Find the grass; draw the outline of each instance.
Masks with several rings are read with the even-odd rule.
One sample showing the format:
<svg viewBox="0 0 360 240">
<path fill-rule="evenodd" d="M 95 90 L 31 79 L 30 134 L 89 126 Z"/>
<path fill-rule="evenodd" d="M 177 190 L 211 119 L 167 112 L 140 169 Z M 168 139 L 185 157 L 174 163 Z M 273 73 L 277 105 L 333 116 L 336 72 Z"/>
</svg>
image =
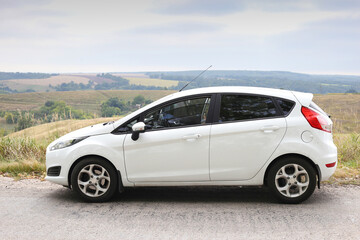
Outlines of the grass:
<svg viewBox="0 0 360 240">
<path fill-rule="evenodd" d="M 4 129 L 6 131 L 10 133 L 11 132 L 13 132 L 16 125 L 17 124 L 10 124 L 6 123 L 6 122 L 5 118 L 0 118 L 0 129 Z"/>
<path fill-rule="evenodd" d="M 347 184 L 355 184 L 360 185 L 360 133 L 353 133 L 349 134 L 334 134 L 334 142 L 338 149 L 338 166 L 334 175 L 329 181 L 330 183 Z"/>
<path fill-rule="evenodd" d="M 334 124 L 334 133 L 351 133 L 355 132 L 360 133 L 360 94 L 326 94 L 324 95 L 315 95 L 314 100 L 324 111 L 331 115 L 331 119 L 333 120 Z"/>
<path fill-rule="evenodd" d="M 15 132 L 9 135 L 10 138 L 31 138 L 37 141 L 45 141 L 49 143 L 54 140 L 69 132 L 74 131 L 81 128 L 99 123 L 118 120 L 121 117 L 113 117 L 109 118 L 100 118 L 94 119 L 76 120 L 72 119 L 48 123 L 36 126 L 31 127 L 20 131 L 19 132 Z"/>
<path fill-rule="evenodd" d="M 29 128 L 9 135 L 5 137 L 0 138 L 0 174 L 17 178 L 45 177 L 45 172 L 46 168 L 45 163 L 45 159 L 46 147 L 54 140 L 67 133 L 83 127 L 103 122 L 115 120 L 120 118 L 97 118 L 99 119 L 75 120 L 68 120 L 57 122 L 49 123 Z"/>
<path fill-rule="evenodd" d="M 30 176 L 38 176 L 43 177 L 45 174 L 45 161 L 46 143 L 43 141 L 37 141 L 32 138 L 20 138 L 4 137 L 0 139 L 0 174 L 3 174 L 7 176 L 19 177 Z"/>
</svg>

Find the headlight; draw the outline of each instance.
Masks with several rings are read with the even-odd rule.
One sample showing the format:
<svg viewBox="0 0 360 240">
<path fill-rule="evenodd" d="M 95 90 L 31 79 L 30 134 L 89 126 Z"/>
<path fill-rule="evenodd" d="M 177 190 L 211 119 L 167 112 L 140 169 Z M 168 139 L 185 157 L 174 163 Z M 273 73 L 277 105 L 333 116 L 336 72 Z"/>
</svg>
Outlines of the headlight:
<svg viewBox="0 0 360 240">
<path fill-rule="evenodd" d="M 62 141 L 58 142 L 51 147 L 50 150 L 51 151 L 64 148 L 68 147 L 77 143 L 87 138 L 89 136 L 84 136 L 86 137 L 83 137 L 72 139 Z"/>
</svg>

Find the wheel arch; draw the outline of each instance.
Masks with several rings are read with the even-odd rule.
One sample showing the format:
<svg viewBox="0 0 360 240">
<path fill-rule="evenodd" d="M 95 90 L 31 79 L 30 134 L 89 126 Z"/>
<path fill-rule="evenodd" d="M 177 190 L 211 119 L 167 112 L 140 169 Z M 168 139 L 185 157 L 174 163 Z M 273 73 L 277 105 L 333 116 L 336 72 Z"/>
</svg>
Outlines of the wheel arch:
<svg viewBox="0 0 360 240">
<path fill-rule="evenodd" d="M 319 166 L 314 163 L 311 159 L 301 154 L 289 153 L 290 154 L 286 154 L 279 156 L 272 161 L 267 167 L 266 171 L 265 172 L 263 181 L 265 186 L 267 186 L 267 179 L 269 171 L 274 164 L 281 159 L 287 158 L 290 157 L 296 157 L 304 159 L 306 161 L 311 164 L 315 171 L 318 179 L 318 184 L 317 182 L 318 188 L 320 188 L 321 174 L 321 172 Z"/>
<path fill-rule="evenodd" d="M 108 162 L 114 168 L 117 173 L 118 179 L 118 190 L 119 192 L 123 192 L 124 190 L 120 171 L 116 168 L 114 164 L 106 158 L 102 156 L 94 154 L 89 154 L 91 155 L 85 155 L 79 158 L 75 161 L 72 164 L 69 170 L 68 177 L 67 175 L 69 188 L 71 188 L 71 176 L 74 168 L 78 163 L 87 158 L 93 157 L 94 158 L 98 158 Z"/>
</svg>

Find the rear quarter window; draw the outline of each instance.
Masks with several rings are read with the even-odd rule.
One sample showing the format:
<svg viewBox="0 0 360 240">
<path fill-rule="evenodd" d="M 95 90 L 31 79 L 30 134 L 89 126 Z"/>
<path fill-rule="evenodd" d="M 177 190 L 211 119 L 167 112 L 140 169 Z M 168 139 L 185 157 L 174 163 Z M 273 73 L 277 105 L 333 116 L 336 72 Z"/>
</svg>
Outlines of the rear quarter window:
<svg viewBox="0 0 360 240">
<path fill-rule="evenodd" d="M 284 116 L 290 115 L 289 114 L 293 108 L 295 104 L 296 103 L 290 100 L 282 99 L 277 98 L 276 100 L 283 113 Z"/>
</svg>

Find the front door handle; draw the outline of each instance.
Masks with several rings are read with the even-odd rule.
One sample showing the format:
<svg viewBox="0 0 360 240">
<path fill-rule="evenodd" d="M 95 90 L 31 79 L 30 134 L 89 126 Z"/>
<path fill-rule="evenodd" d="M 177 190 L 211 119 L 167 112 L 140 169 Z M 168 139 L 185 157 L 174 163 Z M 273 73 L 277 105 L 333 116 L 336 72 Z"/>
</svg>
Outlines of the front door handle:
<svg viewBox="0 0 360 240">
<path fill-rule="evenodd" d="M 270 126 L 265 126 L 260 129 L 262 131 L 265 133 L 270 133 L 275 131 L 281 128 L 278 126 L 272 125 Z"/>
<path fill-rule="evenodd" d="M 196 133 L 198 134 L 187 135 L 182 137 L 184 140 L 189 141 L 194 141 L 202 136 L 200 135 L 202 134 Z"/>
</svg>

